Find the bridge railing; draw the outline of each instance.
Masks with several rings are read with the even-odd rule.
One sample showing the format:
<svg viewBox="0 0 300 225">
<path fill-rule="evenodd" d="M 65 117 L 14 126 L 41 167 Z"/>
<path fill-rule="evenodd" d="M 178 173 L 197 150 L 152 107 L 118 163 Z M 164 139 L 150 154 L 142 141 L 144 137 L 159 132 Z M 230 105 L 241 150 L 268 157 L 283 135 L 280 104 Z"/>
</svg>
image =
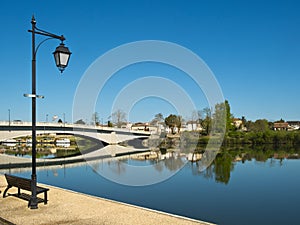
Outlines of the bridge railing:
<svg viewBox="0 0 300 225">
<path fill-rule="evenodd" d="M 86 124 L 79 124 L 67 123 L 47 122 L 37 122 L 36 126 L 59 127 L 65 127 L 81 128 L 86 129 L 84 128 L 95 129 L 99 129 L 113 132 L 116 131 L 124 132 L 124 131 L 128 132 L 144 134 L 148 134 L 151 132 L 147 131 L 142 131 L 132 130 L 128 128 L 123 128 L 109 127 L 101 125 L 98 126 Z M 32 124 L 31 122 L 25 121 L 19 121 L 13 120 L 15 121 L 0 121 L 0 126 L 31 126 Z"/>
</svg>

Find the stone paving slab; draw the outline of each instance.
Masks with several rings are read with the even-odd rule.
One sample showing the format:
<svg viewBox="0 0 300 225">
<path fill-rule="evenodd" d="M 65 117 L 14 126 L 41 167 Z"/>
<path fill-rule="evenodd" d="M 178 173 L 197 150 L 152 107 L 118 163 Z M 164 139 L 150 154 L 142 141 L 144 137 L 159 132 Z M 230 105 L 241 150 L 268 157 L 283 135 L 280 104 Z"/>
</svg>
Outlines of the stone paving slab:
<svg viewBox="0 0 300 225">
<path fill-rule="evenodd" d="M 27 208 L 27 203 L 28 202 L 13 196 L 9 196 L 5 198 L 0 197 L 0 217 L 2 219 L 18 225 L 51 225 L 55 224 L 64 225 L 90 225 L 151 225 L 155 224 L 168 225 L 208 225 L 212 223 L 208 223 L 157 211 L 104 199 L 70 191 L 54 187 L 41 184 L 43 186 L 50 188 L 49 195 L 49 201 L 47 205 L 41 204 L 38 205 L 39 208 L 34 210 Z M 6 181 L 4 176 L 0 174 L 0 191 L 3 192 L 6 187 Z M 17 189 L 12 187 L 7 193 L 16 193 Z"/>
</svg>

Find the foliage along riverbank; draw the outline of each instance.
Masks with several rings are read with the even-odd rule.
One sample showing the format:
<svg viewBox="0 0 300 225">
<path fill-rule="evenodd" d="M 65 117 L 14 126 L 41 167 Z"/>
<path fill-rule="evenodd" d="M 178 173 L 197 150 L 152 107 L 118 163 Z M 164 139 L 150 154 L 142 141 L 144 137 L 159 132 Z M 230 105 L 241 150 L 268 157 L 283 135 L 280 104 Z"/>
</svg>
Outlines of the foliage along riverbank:
<svg viewBox="0 0 300 225">
<path fill-rule="evenodd" d="M 168 137 L 162 138 L 150 141 L 150 145 L 168 149 L 171 148 L 180 148 L 183 152 L 187 151 L 189 153 L 192 148 L 196 152 L 203 152 L 207 146 L 208 142 L 219 145 L 223 147 L 228 147 L 233 149 L 244 148 L 250 148 L 267 146 L 269 148 L 277 149 L 296 148 L 300 148 L 300 131 L 275 131 L 269 130 L 262 132 L 252 132 L 232 131 L 226 133 L 223 140 L 216 136 L 210 136 L 202 135 L 198 132 L 182 132 L 180 136 Z"/>
<path fill-rule="evenodd" d="M 271 145 L 264 144 L 266 145 L 257 146 L 252 148 L 247 146 L 235 148 L 223 147 L 216 157 L 212 164 L 203 171 L 198 169 L 198 163 L 192 164 L 187 164 L 192 168 L 193 174 L 201 176 L 208 179 L 214 179 L 216 182 L 225 184 L 226 185 L 230 182 L 231 174 L 235 167 L 238 162 L 243 163 L 254 160 L 254 161 L 259 162 L 267 163 L 269 165 L 273 165 L 277 163 L 282 165 L 285 159 L 291 160 L 300 158 L 300 148 L 295 148 L 281 147 L 276 149 Z"/>
<path fill-rule="evenodd" d="M 292 131 L 278 131 L 268 130 L 266 131 L 262 131 L 256 132 L 252 131 L 248 132 L 238 131 L 231 131 L 226 133 L 222 142 L 222 146 L 235 146 L 246 145 L 251 146 L 268 145 L 272 145 L 275 147 L 286 146 L 291 147 L 300 146 L 300 130 Z M 213 136 L 204 136 L 200 134 L 196 136 L 195 132 L 191 133 L 187 132 L 181 136 L 188 141 L 193 143 L 197 141 L 199 145 L 206 145 L 210 139 L 212 141 L 219 142 L 221 140 Z"/>
<path fill-rule="evenodd" d="M 300 146 L 300 131 L 280 131 L 266 130 L 268 131 L 260 132 L 244 132 L 236 131 L 228 132 L 225 136 L 223 143 L 223 146 L 247 145 L 253 145 L 251 146 L 271 144 L 275 147 L 286 146 L 292 147 L 299 146 Z"/>
<path fill-rule="evenodd" d="M 281 118 L 280 120 L 273 122 L 263 119 L 259 119 L 255 121 L 247 120 L 244 116 L 240 119 L 234 117 L 231 111 L 229 102 L 226 99 L 224 102 L 216 104 L 214 108 L 205 108 L 201 111 L 194 111 L 191 122 L 193 131 L 181 131 L 182 123 L 182 117 L 170 114 L 165 120 L 165 125 L 171 130 L 170 134 L 165 134 L 164 137 L 160 137 L 160 141 L 163 140 L 159 147 L 169 148 L 181 146 L 179 148 L 185 152 L 184 148 L 191 148 L 196 146 L 196 151 L 201 151 L 208 143 L 225 146 L 250 146 L 271 145 L 275 148 L 283 146 L 293 147 L 300 146 L 300 138 L 299 121 L 290 121 L 295 124 L 290 125 Z M 154 122 L 161 121 L 163 117 L 162 114 L 157 114 Z M 221 134 L 225 134 L 223 139 Z M 280 124 L 280 128 L 276 127 Z"/>
</svg>

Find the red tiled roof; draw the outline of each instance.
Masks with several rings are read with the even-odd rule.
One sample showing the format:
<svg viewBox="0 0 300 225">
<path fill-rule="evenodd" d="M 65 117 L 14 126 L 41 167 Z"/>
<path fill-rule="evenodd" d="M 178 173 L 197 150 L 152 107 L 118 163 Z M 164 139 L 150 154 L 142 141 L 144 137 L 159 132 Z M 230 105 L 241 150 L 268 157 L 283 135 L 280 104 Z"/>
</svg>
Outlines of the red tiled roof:
<svg viewBox="0 0 300 225">
<path fill-rule="evenodd" d="M 284 122 L 282 123 L 274 123 L 274 128 L 287 128 L 288 127 L 288 123 Z"/>
</svg>

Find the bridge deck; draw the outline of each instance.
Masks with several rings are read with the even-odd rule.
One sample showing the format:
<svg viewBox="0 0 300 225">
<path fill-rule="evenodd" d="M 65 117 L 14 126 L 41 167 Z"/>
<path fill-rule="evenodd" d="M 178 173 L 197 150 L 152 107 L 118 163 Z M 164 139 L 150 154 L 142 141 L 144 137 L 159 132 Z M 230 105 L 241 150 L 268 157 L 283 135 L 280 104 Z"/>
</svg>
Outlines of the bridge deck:
<svg viewBox="0 0 300 225">
<path fill-rule="evenodd" d="M 90 127 L 82 127 L 84 128 L 76 127 L 62 127 L 60 126 L 56 127 L 52 126 L 48 127 L 44 126 L 37 126 L 37 134 L 50 133 L 67 133 L 77 135 L 87 136 L 88 137 L 97 139 L 109 144 L 116 144 L 125 141 L 137 138 L 146 137 L 150 136 L 150 132 L 131 132 L 127 130 L 121 129 L 114 130 L 110 129 L 111 130 L 106 130 L 98 129 Z M 9 127 L 5 126 L 0 126 L 0 143 L 8 139 L 16 138 L 24 136 L 31 136 L 31 126 L 13 126 Z"/>
</svg>

